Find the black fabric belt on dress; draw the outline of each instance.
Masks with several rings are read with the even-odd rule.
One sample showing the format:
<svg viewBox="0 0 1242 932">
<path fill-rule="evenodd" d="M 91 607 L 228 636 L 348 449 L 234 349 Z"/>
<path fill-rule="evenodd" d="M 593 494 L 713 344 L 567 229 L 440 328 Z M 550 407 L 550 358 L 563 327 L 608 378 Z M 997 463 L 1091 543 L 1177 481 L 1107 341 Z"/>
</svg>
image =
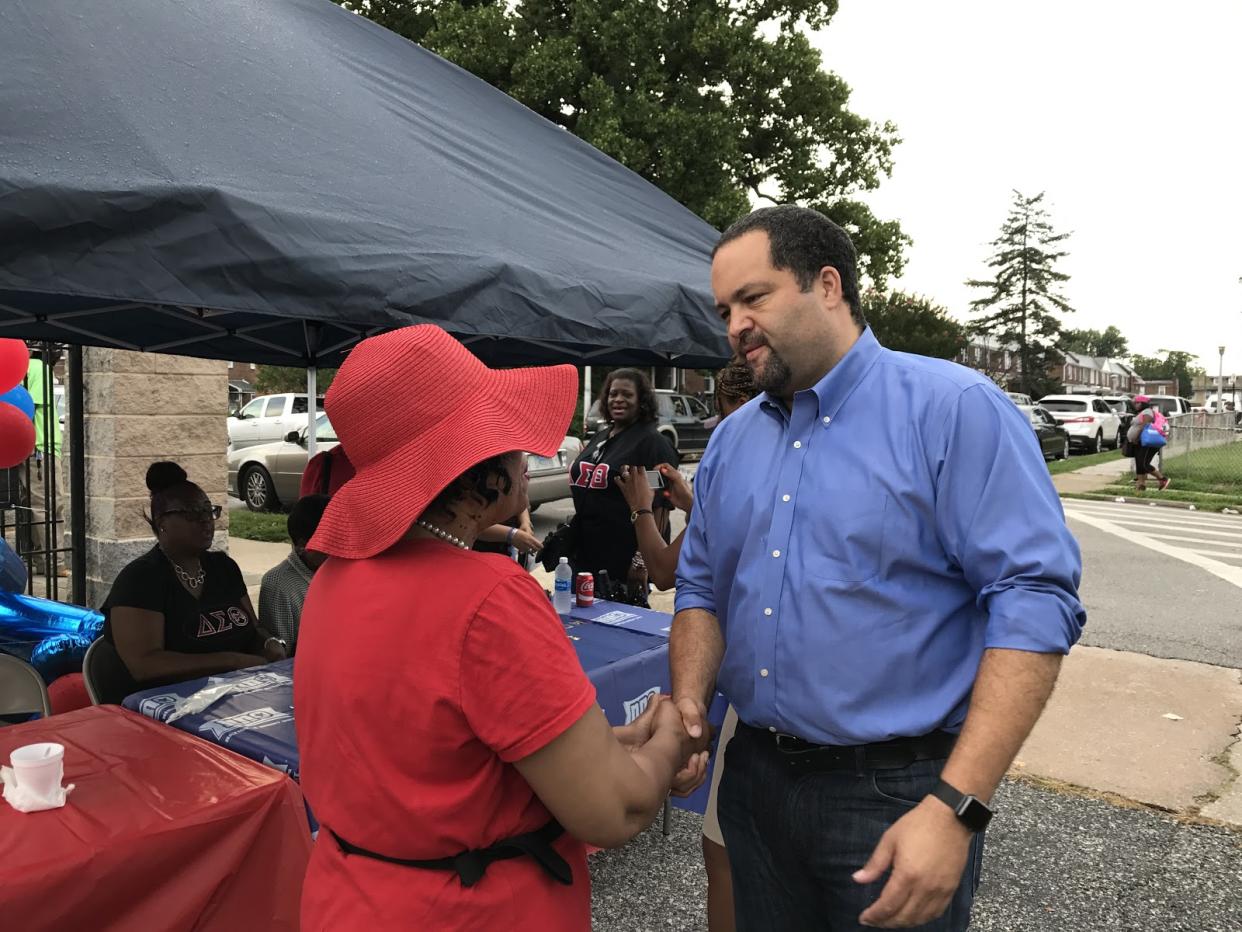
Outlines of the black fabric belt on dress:
<svg viewBox="0 0 1242 932">
<path fill-rule="evenodd" d="M 814 772 L 852 770 L 887 770 L 904 768 L 918 761 L 947 759 L 956 742 L 958 735 L 938 730 L 922 736 L 895 739 L 887 741 L 853 746 L 816 745 L 797 737 L 751 726 L 739 720 L 738 729 L 747 733 L 760 744 L 773 748 L 793 769 Z"/>
<path fill-rule="evenodd" d="M 498 841 L 487 848 L 465 851 L 453 857 L 427 860 L 402 859 L 377 853 L 347 842 L 334 831 L 328 830 L 345 854 L 361 856 L 396 865 L 420 869 L 452 871 L 457 874 L 463 888 L 472 887 L 483 877 L 490 863 L 529 855 L 547 874 L 563 885 L 573 885 L 572 868 L 552 846 L 552 842 L 564 833 L 564 829 L 554 820 L 538 830 Z"/>
</svg>

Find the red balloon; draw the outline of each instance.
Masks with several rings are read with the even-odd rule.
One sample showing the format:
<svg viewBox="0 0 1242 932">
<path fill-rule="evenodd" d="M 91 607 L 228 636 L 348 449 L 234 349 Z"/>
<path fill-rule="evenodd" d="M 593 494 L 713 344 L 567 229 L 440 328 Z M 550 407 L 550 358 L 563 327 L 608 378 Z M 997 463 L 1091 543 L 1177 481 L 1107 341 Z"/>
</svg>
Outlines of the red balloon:
<svg viewBox="0 0 1242 932">
<path fill-rule="evenodd" d="M 0 468 L 8 468 L 17 466 L 25 461 L 34 451 L 36 435 L 33 421 L 19 409 L 11 404 L 0 402 Z"/>
<path fill-rule="evenodd" d="M 29 350 L 23 341 L 16 339 L 0 339 L 0 387 L 0 393 L 6 392 L 22 382 L 27 373 L 29 364 Z"/>
</svg>

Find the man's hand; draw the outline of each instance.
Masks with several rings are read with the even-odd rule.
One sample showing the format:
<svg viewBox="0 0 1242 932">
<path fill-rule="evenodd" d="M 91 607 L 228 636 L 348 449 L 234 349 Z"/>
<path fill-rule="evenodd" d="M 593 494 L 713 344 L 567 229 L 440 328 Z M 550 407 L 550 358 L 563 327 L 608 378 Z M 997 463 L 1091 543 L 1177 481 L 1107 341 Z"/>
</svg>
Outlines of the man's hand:
<svg viewBox="0 0 1242 932">
<path fill-rule="evenodd" d="M 921 925 L 942 915 L 961 882 L 972 837 L 948 806 L 930 795 L 890 827 L 884 834 L 866 865 L 852 876 L 855 881 L 862 884 L 877 882 L 889 869 L 891 874 L 878 899 L 859 916 L 860 925 L 886 928 L 903 928 Z"/>
<path fill-rule="evenodd" d="M 681 714 L 684 727 L 691 737 L 698 739 L 708 735 L 707 714 L 707 708 L 701 701 L 692 697 L 682 697 L 674 700 L 677 709 Z"/>
<path fill-rule="evenodd" d="M 680 797 L 687 797 L 696 791 L 705 781 L 710 753 L 705 750 L 692 755 L 683 768 L 675 774 L 671 788 L 672 795 Z"/>
<path fill-rule="evenodd" d="M 286 647 L 277 639 L 273 637 L 268 637 L 264 644 L 262 651 L 262 655 L 267 662 L 275 662 L 286 659 L 288 655 Z"/>
</svg>

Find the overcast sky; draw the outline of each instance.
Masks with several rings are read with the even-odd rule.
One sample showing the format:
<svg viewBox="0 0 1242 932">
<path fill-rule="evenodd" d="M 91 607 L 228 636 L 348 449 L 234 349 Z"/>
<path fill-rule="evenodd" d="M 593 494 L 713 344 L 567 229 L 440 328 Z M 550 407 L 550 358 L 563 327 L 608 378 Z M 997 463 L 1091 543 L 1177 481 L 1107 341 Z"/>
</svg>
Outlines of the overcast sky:
<svg viewBox="0 0 1242 932">
<path fill-rule="evenodd" d="M 1149 354 L 1163 348 L 1193 351 L 1211 375 L 1218 371 L 1217 345 L 1226 344 L 1225 372 L 1242 371 L 1242 113 L 1242 3 L 1237 0 L 1184 0 L 1180 3 L 1108 0 L 1044 0 L 1039 4 L 989 0 L 840 0 L 840 11 L 828 28 L 813 37 L 826 66 L 853 87 L 852 110 L 873 120 L 893 120 L 905 142 L 896 150 L 894 175 L 866 199 L 881 218 L 897 218 L 914 241 L 900 287 L 930 296 L 964 320 L 973 292 L 961 283 L 969 277 L 986 277 L 985 259 L 1006 215 L 1013 187 L 1031 195 L 1043 189 L 1055 229 L 1072 233 L 1062 270 L 1072 275 L 1063 292 L 1076 311 L 1066 325 L 1101 329 L 1114 323 L 1128 336 L 1132 350 Z"/>
</svg>

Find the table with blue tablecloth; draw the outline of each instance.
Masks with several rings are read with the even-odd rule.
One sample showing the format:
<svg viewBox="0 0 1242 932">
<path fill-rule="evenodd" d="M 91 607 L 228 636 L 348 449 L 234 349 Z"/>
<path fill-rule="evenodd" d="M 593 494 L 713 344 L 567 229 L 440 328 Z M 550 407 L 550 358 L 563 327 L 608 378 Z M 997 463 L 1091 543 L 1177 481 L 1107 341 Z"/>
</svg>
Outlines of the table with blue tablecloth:
<svg viewBox="0 0 1242 932">
<path fill-rule="evenodd" d="M 170 725 L 289 774 L 295 781 L 299 775 L 299 760 L 293 710 L 293 659 L 147 690 L 126 697 L 123 706 L 162 722 L 177 714 L 179 703 L 211 689 L 221 695 L 203 710 L 177 716 Z M 667 635 L 662 629 L 672 623 L 669 615 L 646 611 L 640 624 L 630 617 L 625 624 L 616 623 L 618 616 L 607 617 L 610 610 L 627 616 L 644 611 L 600 602 L 592 609 L 579 609 L 561 620 L 580 661 L 596 689 L 598 701 L 611 725 L 620 725 L 635 720 L 655 693 L 670 691 Z M 706 800 L 706 786 L 695 795 L 674 804 L 702 813 Z M 583 613 L 596 612 L 597 619 L 583 617 Z M 713 718 L 717 721 L 723 717 L 722 707 Z"/>
</svg>

